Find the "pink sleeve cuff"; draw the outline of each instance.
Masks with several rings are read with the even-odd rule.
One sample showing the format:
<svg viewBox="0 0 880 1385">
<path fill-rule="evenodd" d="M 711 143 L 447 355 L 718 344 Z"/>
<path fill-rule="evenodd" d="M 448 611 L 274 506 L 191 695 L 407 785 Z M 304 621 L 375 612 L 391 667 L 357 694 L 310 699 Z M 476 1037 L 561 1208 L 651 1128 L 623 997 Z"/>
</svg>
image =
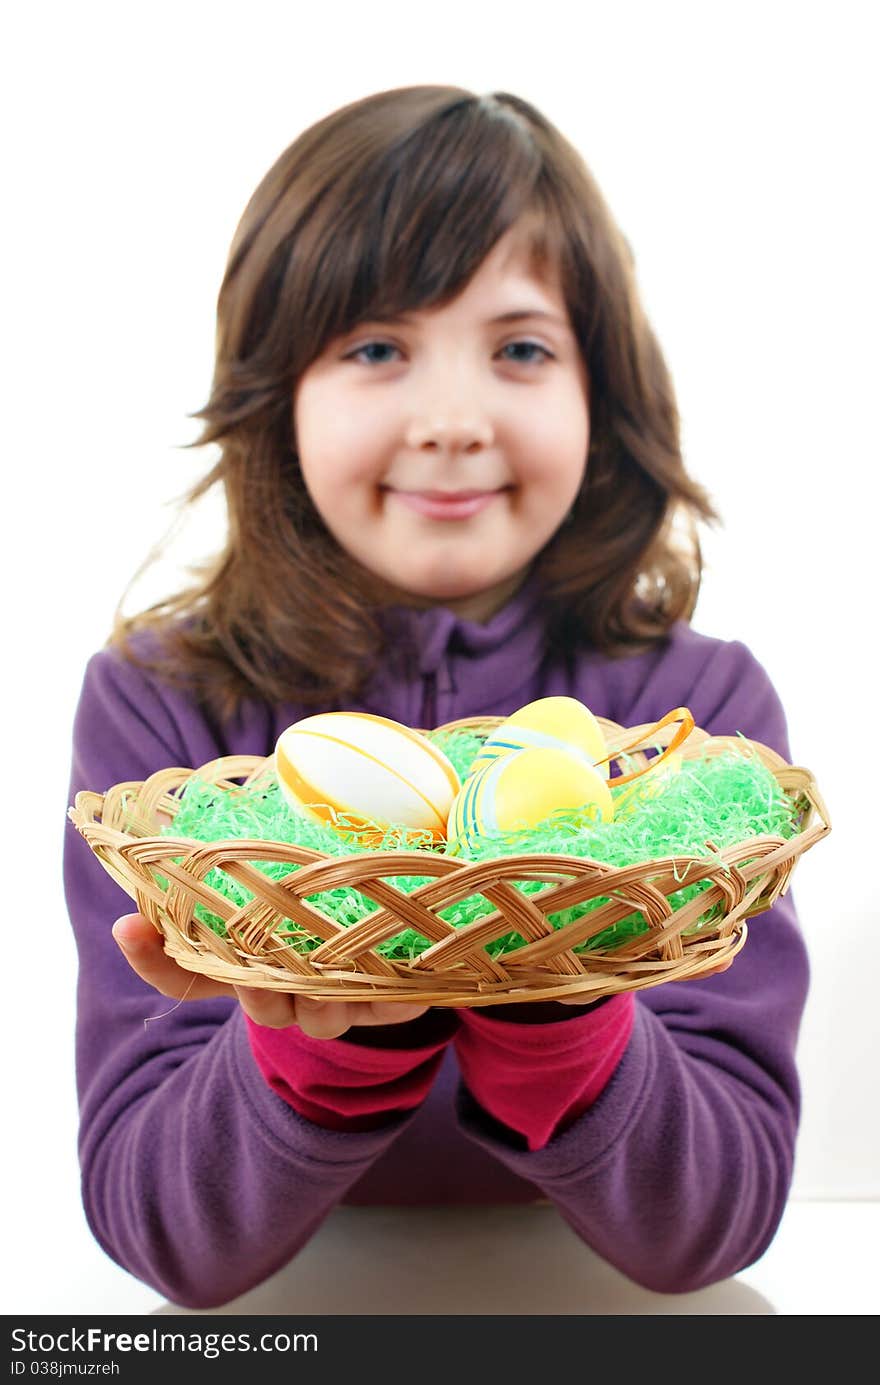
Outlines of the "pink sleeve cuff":
<svg viewBox="0 0 880 1385">
<path fill-rule="evenodd" d="M 336 1039 L 315 1039 L 294 1025 L 281 1029 L 260 1026 L 245 1016 L 250 1046 L 260 1072 L 268 1085 L 303 1117 L 324 1128 L 346 1131 L 363 1131 L 389 1124 L 418 1106 L 427 1094 L 442 1060 L 442 1054 L 458 1022 L 450 1012 L 429 1011 L 418 1020 L 396 1026 L 362 1027 Z"/>
<path fill-rule="evenodd" d="M 627 1047 L 634 1019 L 634 995 L 630 992 L 614 996 L 601 1004 L 553 1023 L 515 1023 L 496 1016 L 506 1007 L 493 1007 L 489 1017 L 478 1008 L 460 1011 L 461 1026 L 454 1040 L 463 1081 L 481 1108 L 523 1139 L 529 1151 L 541 1149 L 559 1132 L 567 1128 L 596 1101 L 612 1077 Z"/>
</svg>

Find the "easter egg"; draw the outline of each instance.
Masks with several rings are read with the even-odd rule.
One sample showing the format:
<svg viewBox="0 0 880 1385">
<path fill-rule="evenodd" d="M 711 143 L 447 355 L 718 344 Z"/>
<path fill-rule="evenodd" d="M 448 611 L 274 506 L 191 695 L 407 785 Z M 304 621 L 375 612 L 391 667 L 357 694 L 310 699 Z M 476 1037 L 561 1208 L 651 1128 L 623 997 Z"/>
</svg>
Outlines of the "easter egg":
<svg viewBox="0 0 880 1385">
<path fill-rule="evenodd" d="M 606 757 L 607 748 L 601 728 L 590 710 L 577 699 L 567 696 L 550 696 L 535 701 L 520 708 L 492 731 L 470 768 L 472 773 L 499 756 L 514 750 L 538 747 L 560 749 L 585 759 L 591 764 Z M 608 763 L 599 767 L 599 772 L 607 779 Z"/>
<path fill-rule="evenodd" d="M 288 804 L 296 811 L 335 828 L 394 825 L 429 830 L 437 841 L 444 839 L 448 812 L 461 783 L 449 759 L 426 736 L 395 721 L 368 713 L 334 712 L 309 715 L 283 731 L 275 747 L 275 764 L 279 786 Z M 345 822 L 337 822 L 337 814 L 345 815 Z"/>
<path fill-rule="evenodd" d="M 572 755 L 556 747 L 527 747 L 498 756 L 467 777 L 450 809 L 447 834 L 450 841 L 459 840 L 471 845 L 483 834 L 533 827 L 557 810 L 583 808 L 592 811 L 597 821 L 612 821 L 614 809 L 607 782 L 599 770 L 579 755 Z"/>
<path fill-rule="evenodd" d="M 616 819 L 636 813 L 643 802 L 657 797 L 668 784 L 671 777 L 680 770 L 683 762 L 681 754 L 674 752 L 654 768 L 649 767 L 638 777 L 616 790 L 614 788 L 614 779 L 610 780 L 615 815 Z"/>
</svg>

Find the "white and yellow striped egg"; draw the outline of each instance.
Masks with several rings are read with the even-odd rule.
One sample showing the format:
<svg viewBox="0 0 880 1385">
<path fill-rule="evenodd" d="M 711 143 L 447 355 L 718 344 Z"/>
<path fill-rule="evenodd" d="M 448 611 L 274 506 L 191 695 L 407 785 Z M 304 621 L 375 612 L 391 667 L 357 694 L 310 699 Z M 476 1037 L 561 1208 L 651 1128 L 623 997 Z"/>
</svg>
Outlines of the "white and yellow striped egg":
<svg viewBox="0 0 880 1385">
<path fill-rule="evenodd" d="M 332 827 L 401 825 L 414 829 L 429 830 L 436 841 L 444 840 L 449 809 L 461 786 L 457 773 L 448 758 L 425 736 L 398 722 L 372 714 L 353 712 L 329 712 L 308 716 L 283 731 L 275 747 L 275 764 L 279 787 L 293 810 Z M 337 822 L 337 814 L 345 815 L 345 822 Z"/>
<path fill-rule="evenodd" d="M 611 821 L 615 813 L 607 782 L 600 771 L 579 755 L 572 755 L 556 747 L 527 747 L 498 756 L 467 777 L 450 810 L 447 833 L 450 842 L 473 846 L 483 834 L 521 830 L 533 827 L 560 809 L 585 809 L 597 821 Z"/>
<path fill-rule="evenodd" d="M 607 749 L 602 731 L 592 712 L 577 699 L 567 696 L 549 696 L 525 705 L 499 724 L 489 736 L 470 767 L 470 773 L 475 772 L 501 755 L 524 748 L 549 748 L 560 749 L 587 760 L 591 764 L 605 757 Z M 598 767 L 601 774 L 608 779 L 608 762 Z"/>
</svg>

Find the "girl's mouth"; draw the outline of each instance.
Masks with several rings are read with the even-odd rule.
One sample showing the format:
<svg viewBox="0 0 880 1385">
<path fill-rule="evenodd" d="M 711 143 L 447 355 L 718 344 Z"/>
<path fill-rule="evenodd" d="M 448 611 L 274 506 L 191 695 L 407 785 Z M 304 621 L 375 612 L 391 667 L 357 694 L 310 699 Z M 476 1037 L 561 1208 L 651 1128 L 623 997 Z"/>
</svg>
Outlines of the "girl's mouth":
<svg viewBox="0 0 880 1385">
<path fill-rule="evenodd" d="M 387 492 L 410 509 L 428 518 L 444 520 L 456 520 L 469 518 L 485 509 L 509 487 L 486 491 L 408 491 L 385 488 Z"/>
</svg>

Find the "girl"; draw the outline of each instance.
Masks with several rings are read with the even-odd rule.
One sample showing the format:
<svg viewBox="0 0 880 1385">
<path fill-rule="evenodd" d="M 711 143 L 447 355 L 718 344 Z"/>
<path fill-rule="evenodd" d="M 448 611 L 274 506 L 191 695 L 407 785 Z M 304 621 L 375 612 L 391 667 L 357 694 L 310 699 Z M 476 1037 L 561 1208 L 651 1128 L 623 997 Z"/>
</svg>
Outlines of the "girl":
<svg viewBox="0 0 880 1385">
<path fill-rule="evenodd" d="M 88 661 L 75 723 L 70 795 L 231 754 L 270 755 L 282 729 L 314 709 L 365 709 L 425 728 L 468 715 L 503 715 L 538 697 L 565 693 L 623 725 L 646 723 L 683 704 L 711 734 L 745 733 L 791 759 L 783 710 L 765 671 L 744 644 L 711 638 L 690 628 L 702 571 L 698 541 L 682 546 L 674 522 L 718 519 L 705 493 L 683 467 L 672 381 L 639 300 L 630 249 L 578 153 L 532 105 L 505 92 L 481 98 L 458 88 L 419 86 L 378 93 L 330 114 L 294 141 L 257 186 L 236 231 L 218 301 L 215 377 L 199 444 L 219 443 L 220 459 L 188 498 L 222 481 L 230 515 L 226 548 L 187 591 L 117 625 L 109 642 Z M 807 960 L 790 893 L 762 918 L 733 967 L 721 974 L 586 1004 L 539 1003 L 466 1010 L 318 1002 L 216 984 L 180 971 L 71 827 L 65 853 L 65 886 L 80 957 L 77 1051 L 84 1206 L 95 1236 L 115 1261 L 182 1306 L 225 1304 L 286 1264 L 339 1202 L 435 1204 L 551 1200 L 576 1234 L 637 1283 L 664 1292 L 692 1290 L 736 1273 L 762 1255 L 788 1199 L 799 1108 L 795 1045 L 807 987 Z M 152 1025 L 157 990 L 182 1002 Z"/>
</svg>

